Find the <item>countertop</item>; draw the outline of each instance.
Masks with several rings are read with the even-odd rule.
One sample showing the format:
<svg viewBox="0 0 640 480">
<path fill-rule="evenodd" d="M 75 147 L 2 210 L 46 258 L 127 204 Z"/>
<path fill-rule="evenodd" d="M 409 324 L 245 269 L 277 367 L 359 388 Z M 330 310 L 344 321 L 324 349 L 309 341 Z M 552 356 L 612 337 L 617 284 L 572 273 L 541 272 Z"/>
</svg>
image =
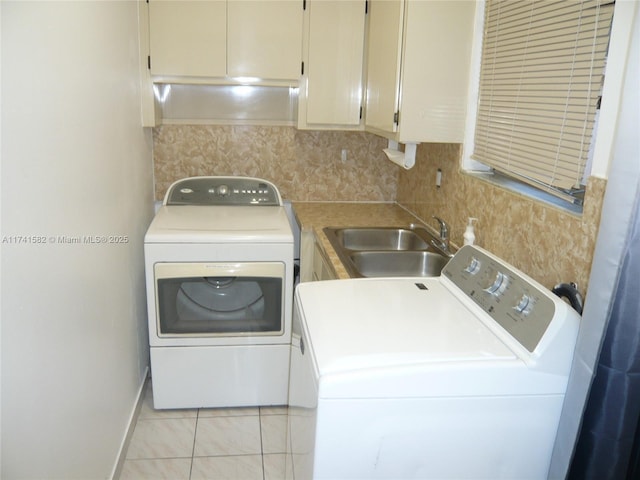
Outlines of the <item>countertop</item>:
<svg viewBox="0 0 640 480">
<path fill-rule="evenodd" d="M 400 226 L 407 227 L 412 223 L 424 224 L 418 218 L 397 204 L 389 203 L 345 203 L 323 202 L 293 202 L 294 211 L 302 232 L 312 231 L 315 235 L 330 261 L 338 279 L 346 279 L 351 278 L 344 267 L 330 242 L 322 230 L 326 227 L 375 226 Z"/>
</svg>

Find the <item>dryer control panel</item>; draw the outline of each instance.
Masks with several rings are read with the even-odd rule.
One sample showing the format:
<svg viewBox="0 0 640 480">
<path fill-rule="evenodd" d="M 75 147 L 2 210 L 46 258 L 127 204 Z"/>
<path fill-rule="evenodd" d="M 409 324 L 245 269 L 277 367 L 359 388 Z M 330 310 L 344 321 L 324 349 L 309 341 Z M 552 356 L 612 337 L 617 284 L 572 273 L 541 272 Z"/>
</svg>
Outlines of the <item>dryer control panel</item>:
<svg viewBox="0 0 640 480">
<path fill-rule="evenodd" d="M 465 295 L 471 299 L 509 333 L 513 337 L 530 352 L 534 351 L 554 318 L 556 308 L 550 292 L 520 271 L 475 246 L 465 246 L 459 250 L 441 273 L 451 280 Z"/>
<path fill-rule="evenodd" d="M 248 177 L 235 177 L 203 176 L 201 177 L 192 177 L 180 180 L 171 185 L 165 197 L 164 205 L 193 205 L 216 206 L 282 206 L 282 201 L 278 190 L 274 184 L 263 179 Z"/>
</svg>

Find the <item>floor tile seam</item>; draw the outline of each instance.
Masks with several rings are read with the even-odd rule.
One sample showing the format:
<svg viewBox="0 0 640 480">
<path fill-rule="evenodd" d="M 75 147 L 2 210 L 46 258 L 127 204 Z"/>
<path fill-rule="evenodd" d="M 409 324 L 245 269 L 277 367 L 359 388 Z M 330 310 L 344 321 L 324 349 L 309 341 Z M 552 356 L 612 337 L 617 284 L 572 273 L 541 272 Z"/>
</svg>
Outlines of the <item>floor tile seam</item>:
<svg viewBox="0 0 640 480">
<path fill-rule="evenodd" d="M 216 458 L 239 457 L 249 457 L 262 456 L 262 454 L 258 453 L 236 453 L 234 454 L 213 454 L 199 455 L 195 455 L 194 454 L 193 459 L 199 458 Z"/>
<path fill-rule="evenodd" d="M 265 451 L 264 445 L 262 443 L 262 414 L 261 417 L 260 425 L 261 431 L 261 443 L 262 447 L 263 463 L 263 468 L 264 466 L 264 455 L 272 454 L 276 455 L 277 454 L 286 454 L 286 451 L 269 451 Z M 289 416 L 285 413 L 279 413 L 277 414 L 267 414 L 264 416 L 269 417 L 274 417 L 278 416 L 287 418 L 285 417 Z M 285 449 L 286 450 L 286 446 Z"/>
<path fill-rule="evenodd" d="M 168 417 L 146 418 L 138 418 L 136 425 L 142 422 L 147 422 L 173 420 L 195 420 L 199 417 L 195 416 L 191 416 L 189 417 Z"/>
<path fill-rule="evenodd" d="M 200 416 L 200 418 L 228 418 L 249 417 L 257 417 L 261 415 L 257 414 L 251 414 L 231 415 L 207 415 L 205 414 Z M 194 417 L 188 417 L 191 418 L 196 418 Z"/>
<path fill-rule="evenodd" d="M 212 409 L 202 408 L 198 410 L 198 415 L 204 418 L 216 418 L 233 417 L 256 416 L 260 416 L 260 411 L 252 412 L 231 412 L 222 414 L 218 414 L 210 415 L 205 412 L 212 410 L 218 410 L 216 409 Z M 219 409 L 222 410 L 224 409 Z"/>
<path fill-rule="evenodd" d="M 255 452 L 248 451 L 245 453 L 234 452 L 228 453 L 208 453 L 194 454 L 193 458 L 217 457 L 230 457 L 253 456 L 262 456 L 263 454 L 257 451 Z"/>
<path fill-rule="evenodd" d="M 263 434 L 262 421 L 263 413 L 260 407 L 258 410 L 259 416 L 258 420 L 259 426 L 260 451 L 261 456 L 260 460 L 262 471 L 262 480 L 266 480 L 265 465 L 264 453 Z"/>
<path fill-rule="evenodd" d="M 166 460 L 187 459 L 191 459 L 194 457 L 190 456 L 171 456 L 163 457 L 165 456 L 161 457 L 128 457 L 124 460 L 127 461 L 138 461 L 159 460 Z"/>
<path fill-rule="evenodd" d="M 187 478 L 191 479 L 193 471 L 193 460 L 195 456 L 195 451 L 197 438 L 197 434 L 198 424 L 200 416 L 200 410 L 199 408 L 196 412 L 196 422 L 194 430 L 192 449 L 191 456 L 191 460 L 189 470 L 189 477 Z"/>
<path fill-rule="evenodd" d="M 188 419 L 197 418 L 196 414 L 193 415 L 173 416 L 157 415 L 159 416 L 148 416 L 140 417 L 139 416 L 138 421 L 154 420 L 160 420 L 181 419 Z"/>
</svg>

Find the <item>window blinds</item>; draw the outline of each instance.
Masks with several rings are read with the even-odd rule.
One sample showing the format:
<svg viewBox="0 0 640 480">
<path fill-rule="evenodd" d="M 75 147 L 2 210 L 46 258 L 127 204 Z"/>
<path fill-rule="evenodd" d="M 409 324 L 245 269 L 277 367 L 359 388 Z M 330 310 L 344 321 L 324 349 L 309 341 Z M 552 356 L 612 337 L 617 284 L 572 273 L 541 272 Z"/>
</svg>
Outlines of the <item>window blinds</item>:
<svg viewBox="0 0 640 480">
<path fill-rule="evenodd" d="M 487 0 L 478 107 L 473 158 L 501 172 L 562 196 L 558 191 L 580 188 L 587 160 L 603 78 L 614 4 L 609 0 L 561 1 L 539 0 Z"/>
</svg>

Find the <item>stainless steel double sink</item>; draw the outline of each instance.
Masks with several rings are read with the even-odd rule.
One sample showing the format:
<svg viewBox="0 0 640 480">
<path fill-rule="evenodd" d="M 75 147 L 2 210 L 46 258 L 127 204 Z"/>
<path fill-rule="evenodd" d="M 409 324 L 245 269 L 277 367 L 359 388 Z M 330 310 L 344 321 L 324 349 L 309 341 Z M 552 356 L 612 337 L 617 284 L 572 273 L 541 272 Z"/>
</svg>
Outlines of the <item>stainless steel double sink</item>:
<svg viewBox="0 0 640 480">
<path fill-rule="evenodd" d="M 440 240 L 426 230 L 422 228 L 416 230 L 402 227 L 352 227 L 342 228 L 328 227 L 323 230 L 342 262 L 351 277 L 366 277 L 439 276 L 450 257 L 447 253 L 437 248 Z"/>
</svg>

